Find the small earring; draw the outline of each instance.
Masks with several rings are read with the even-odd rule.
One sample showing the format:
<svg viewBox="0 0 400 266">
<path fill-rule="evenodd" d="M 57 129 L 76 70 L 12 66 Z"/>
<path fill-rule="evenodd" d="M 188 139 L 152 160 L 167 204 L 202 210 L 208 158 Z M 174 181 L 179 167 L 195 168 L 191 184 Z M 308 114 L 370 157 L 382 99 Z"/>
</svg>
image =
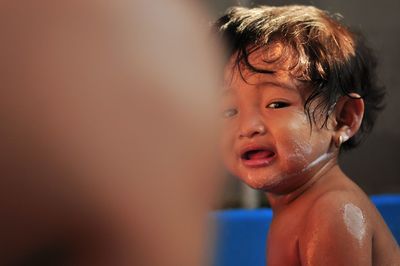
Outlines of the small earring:
<svg viewBox="0 0 400 266">
<path fill-rule="evenodd" d="M 349 136 L 347 135 L 340 135 L 335 143 L 335 146 L 338 148 L 340 148 L 341 145 L 349 139 Z"/>
<path fill-rule="evenodd" d="M 338 148 L 340 148 L 341 144 L 342 146 L 343 141 L 343 137 L 344 136 L 340 135 L 335 142 L 335 146 Z"/>
</svg>

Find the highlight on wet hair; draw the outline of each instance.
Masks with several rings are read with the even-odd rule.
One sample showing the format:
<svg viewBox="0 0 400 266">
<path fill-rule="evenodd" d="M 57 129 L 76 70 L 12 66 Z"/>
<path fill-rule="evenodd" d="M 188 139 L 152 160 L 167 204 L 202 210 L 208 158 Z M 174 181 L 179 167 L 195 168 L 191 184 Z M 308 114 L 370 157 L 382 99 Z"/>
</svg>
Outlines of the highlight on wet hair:
<svg viewBox="0 0 400 266">
<path fill-rule="evenodd" d="M 366 46 L 365 41 L 361 34 L 353 32 L 339 21 L 340 17 L 331 15 L 327 12 L 311 6 L 290 5 L 277 7 L 261 6 L 253 8 L 237 7 L 232 7 L 214 23 L 214 29 L 227 45 L 229 59 L 235 56 L 234 61 L 240 72 L 243 67 L 255 73 L 273 73 L 273 71 L 255 67 L 249 61 L 249 56 L 257 50 L 270 48 L 277 44 L 283 45 L 284 49 L 279 57 L 272 57 L 268 62 L 272 60 L 280 60 L 289 54 L 293 62 L 289 70 L 297 80 L 308 83 L 312 90 L 305 102 L 304 107 L 311 124 L 319 121 L 322 115 L 324 120 L 322 126 L 326 126 L 329 115 L 337 100 L 342 96 L 357 93 L 364 100 L 365 111 L 359 131 L 341 146 L 344 150 L 356 147 L 372 129 L 378 113 L 383 109 L 384 86 L 379 85 L 376 73 L 377 62 L 371 50 Z"/>
</svg>

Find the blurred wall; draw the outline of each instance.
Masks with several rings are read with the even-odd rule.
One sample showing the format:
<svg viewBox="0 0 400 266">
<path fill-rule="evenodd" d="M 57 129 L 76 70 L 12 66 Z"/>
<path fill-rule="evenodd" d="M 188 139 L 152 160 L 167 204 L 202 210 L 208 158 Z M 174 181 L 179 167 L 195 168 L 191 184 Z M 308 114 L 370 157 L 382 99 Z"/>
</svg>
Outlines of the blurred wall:
<svg viewBox="0 0 400 266">
<path fill-rule="evenodd" d="M 212 12 L 216 18 L 222 14 L 227 7 L 239 4 L 244 6 L 263 5 L 276 5 L 297 4 L 312 5 L 327 10 L 331 13 L 338 13 L 344 16 L 344 23 L 356 29 L 360 29 L 369 41 L 370 46 L 374 49 L 379 59 L 379 74 L 381 82 L 387 86 L 386 108 L 378 119 L 376 126 L 372 133 L 360 147 L 341 156 L 340 163 L 345 172 L 369 194 L 388 193 L 400 193 L 400 138 L 400 49 L 400 21 L 397 16 L 400 11 L 400 1 L 386 0 L 377 1 L 371 0 L 350 0 L 346 1 L 328 0 L 300 0 L 296 1 L 290 0 L 283 1 L 275 0 L 238 1 L 226 0 L 214 1 L 208 0 Z M 232 179 L 222 205 L 231 206 L 238 205 L 240 194 L 239 185 L 237 180 Z"/>
</svg>

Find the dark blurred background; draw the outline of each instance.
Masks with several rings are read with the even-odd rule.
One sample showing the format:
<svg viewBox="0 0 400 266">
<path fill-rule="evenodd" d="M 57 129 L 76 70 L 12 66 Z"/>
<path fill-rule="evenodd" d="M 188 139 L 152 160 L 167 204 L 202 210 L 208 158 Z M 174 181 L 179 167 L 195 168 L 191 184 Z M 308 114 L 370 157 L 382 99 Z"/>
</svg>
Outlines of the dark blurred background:
<svg viewBox="0 0 400 266">
<path fill-rule="evenodd" d="M 400 193 L 400 142 L 400 26 L 400 1 L 386 0 L 377 1 L 373 0 L 349 0 L 345 1 L 329 0 L 303 0 L 293 1 L 263 0 L 257 1 L 207 0 L 208 5 L 215 20 L 229 7 L 235 5 L 247 6 L 266 5 L 286 5 L 291 4 L 312 5 L 333 13 L 340 13 L 343 17 L 343 22 L 354 29 L 361 30 L 364 34 L 370 45 L 374 50 L 379 60 L 379 66 L 378 70 L 380 81 L 387 86 L 386 107 L 379 118 L 372 133 L 360 147 L 341 155 L 340 162 L 343 169 L 367 194 Z M 220 206 L 221 208 L 238 207 L 244 207 L 251 208 L 268 205 L 261 193 L 246 188 L 234 178 L 230 178 L 227 184 L 227 188 L 222 196 Z"/>
</svg>

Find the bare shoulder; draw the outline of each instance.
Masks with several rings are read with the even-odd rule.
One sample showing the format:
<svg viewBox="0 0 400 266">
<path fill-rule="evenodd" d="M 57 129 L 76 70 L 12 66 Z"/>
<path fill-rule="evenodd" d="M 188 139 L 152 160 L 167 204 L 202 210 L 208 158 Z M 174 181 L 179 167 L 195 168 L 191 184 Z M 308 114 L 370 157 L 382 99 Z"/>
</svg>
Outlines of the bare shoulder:
<svg viewBox="0 0 400 266">
<path fill-rule="evenodd" d="M 362 212 L 364 217 L 368 216 L 373 206 L 369 199 L 362 190 L 357 187 L 348 187 L 340 189 L 334 189 L 327 191 L 316 197 L 314 199 L 312 203 L 308 209 L 308 217 L 313 218 L 321 217 L 321 215 L 326 216 L 332 218 L 337 218 L 332 221 L 337 220 L 339 213 L 342 216 L 350 210 L 357 212 Z"/>
<path fill-rule="evenodd" d="M 352 189 L 333 190 L 323 194 L 315 199 L 308 209 L 305 217 L 304 226 L 299 239 L 300 256 L 302 261 L 302 265 L 371 265 L 372 257 L 371 253 L 373 228 L 370 215 L 371 204 L 365 195 L 360 189 Z"/>
</svg>

